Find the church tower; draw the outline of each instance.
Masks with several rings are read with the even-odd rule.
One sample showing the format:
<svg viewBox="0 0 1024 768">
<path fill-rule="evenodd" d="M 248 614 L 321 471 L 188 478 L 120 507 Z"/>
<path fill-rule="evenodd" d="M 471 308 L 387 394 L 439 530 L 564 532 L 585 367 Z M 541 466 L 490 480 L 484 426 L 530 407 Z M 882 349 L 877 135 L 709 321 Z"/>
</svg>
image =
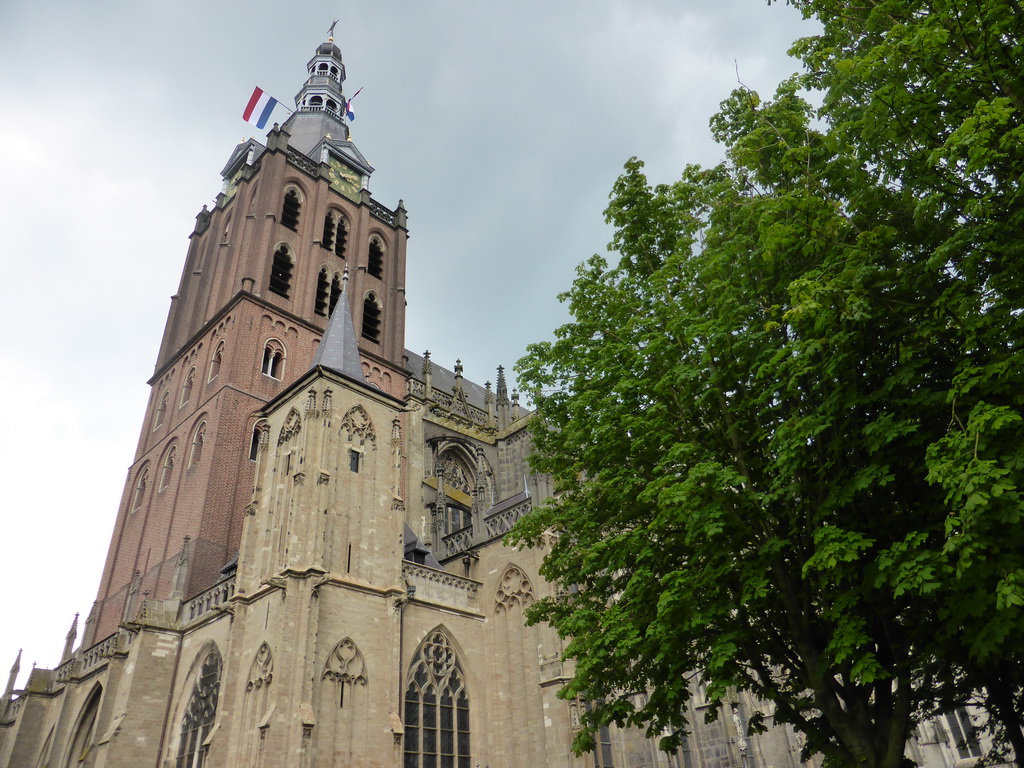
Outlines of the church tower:
<svg viewBox="0 0 1024 768">
<path fill-rule="evenodd" d="M 224 186 L 213 209 L 199 212 L 177 293 L 173 297 L 153 376 L 145 421 L 123 494 L 97 598 L 85 630 L 85 645 L 106 636 L 137 610 L 143 595 L 158 600 L 191 595 L 213 583 L 239 546 L 243 512 L 249 503 L 261 431 L 257 410 L 308 369 L 325 326 L 342 293 L 342 275 L 347 269 L 358 347 L 381 388 L 397 396 L 405 394 L 404 349 L 406 213 L 400 200 L 394 210 L 373 199 L 367 187 L 373 168 L 350 140 L 343 112 L 345 68 L 339 48 L 330 40 L 321 44 L 307 66 L 308 77 L 295 99 L 296 108 L 282 127 L 275 125 L 265 146 L 251 138 L 237 146 L 223 170 Z"/>
<path fill-rule="evenodd" d="M 684 755 L 665 756 L 639 729 L 602 728 L 594 753 L 578 756 L 569 747 L 588 702 L 557 698 L 573 673 L 561 639 L 548 625 L 525 626 L 524 610 L 554 589 L 539 576 L 545 549 L 517 550 L 503 546 L 504 534 L 552 491 L 550 478 L 529 471 L 529 418 L 499 367 L 494 387 L 469 380 L 459 360 L 450 368 L 404 348 L 406 211 L 374 200 L 367 187 L 373 169 L 351 140 L 345 118 L 345 65 L 330 38 L 316 48 L 290 118 L 270 131 L 265 144 L 249 139 L 236 146 L 223 170 L 223 191 L 198 215 L 157 357 L 142 433 L 117 514 L 100 588 L 77 649 L 77 617 L 59 666 L 33 669 L 24 689 L 16 690 L 17 660 L 0 701 L 0 768 L 274 768 L 451 768 L 537 766 L 556 768 L 680 768 Z M 714 748 L 734 749 L 737 733 L 723 731 Z M 799 768 L 781 752 L 768 764 Z M 738 751 L 730 760 L 699 768 L 741 765 Z"/>
</svg>

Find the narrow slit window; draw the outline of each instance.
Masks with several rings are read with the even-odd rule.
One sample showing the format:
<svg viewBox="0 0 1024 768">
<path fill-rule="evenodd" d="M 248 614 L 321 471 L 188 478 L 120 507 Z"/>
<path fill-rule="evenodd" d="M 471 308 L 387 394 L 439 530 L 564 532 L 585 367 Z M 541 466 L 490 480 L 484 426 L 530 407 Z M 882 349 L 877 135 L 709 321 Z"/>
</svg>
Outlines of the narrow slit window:
<svg viewBox="0 0 1024 768">
<path fill-rule="evenodd" d="M 249 450 L 249 460 L 255 462 L 258 457 L 259 447 L 261 432 L 260 428 L 258 426 L 253 428 L 253 430 Z"/>
<path fill-rule="evenodd" d="M 350 463 L 350 471 L 357 473 L 360 471 L 360 452 L 356 450 L 350 449 L 349 453 Z"/>
</svg>

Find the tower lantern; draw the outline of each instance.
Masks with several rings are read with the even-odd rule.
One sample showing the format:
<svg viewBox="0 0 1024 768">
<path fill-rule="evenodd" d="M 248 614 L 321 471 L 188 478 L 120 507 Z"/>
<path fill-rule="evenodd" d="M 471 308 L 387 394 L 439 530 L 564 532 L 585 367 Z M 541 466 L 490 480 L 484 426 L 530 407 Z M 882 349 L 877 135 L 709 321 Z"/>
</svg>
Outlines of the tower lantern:
<svg viewBox="0 0 1024 768">
<path fill-rule="evenodd" d="M 291 145 L 303 152 L 308 152 L 322 138 L 329 135 L 342 140 L 349 140 L 349 132 L 345 116 L 346 99 L 342 89 L 346 76 L 341 50 L 329 39 L 319 45 L 314 55 L 307 64 L 308 78 L 295 97 L 296 112 L 288 121 L 291 135 Z"/>
</svg>

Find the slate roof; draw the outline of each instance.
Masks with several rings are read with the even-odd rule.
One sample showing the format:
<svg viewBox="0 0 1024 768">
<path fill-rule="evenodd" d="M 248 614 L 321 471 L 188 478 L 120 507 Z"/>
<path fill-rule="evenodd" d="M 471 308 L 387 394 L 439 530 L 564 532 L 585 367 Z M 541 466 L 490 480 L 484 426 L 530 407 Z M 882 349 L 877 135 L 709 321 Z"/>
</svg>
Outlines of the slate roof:
<svg viewBox="0 0 1024 768">
<path fill-rule="evenodd" d="M 365 379 L 360 358 L 347 291 L 347 271 L 343 287 L 322 339 L 316 350 L 310 369 L 321 366 L 354 380 L 365 383 Z"/>
</svg>

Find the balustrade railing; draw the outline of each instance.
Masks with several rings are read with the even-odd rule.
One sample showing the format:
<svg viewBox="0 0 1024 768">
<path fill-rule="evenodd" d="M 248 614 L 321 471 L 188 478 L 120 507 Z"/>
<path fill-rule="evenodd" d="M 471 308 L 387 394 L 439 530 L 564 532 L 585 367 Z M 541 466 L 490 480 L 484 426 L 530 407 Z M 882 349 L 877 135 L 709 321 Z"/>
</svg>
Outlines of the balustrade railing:
<svg viewBox="0 0 1024 768">
<path fill-rule="evenodd" d="M 532 502 L 527 500 L 508 508 L 483 518 L 488 538 L 492 538 L 506 534 L 520 518 L 527 514 L 532 507 Z"/>
<path fill-rule="evenodd" d="M 287 154 L 288 161 L 313 176 L 317 176 L 319 169 L 319 165 L 304 154 L 288 147 Z"/>
<path fill-rule="evenodd" d="M 75 660 L 77 664 L 74 670 L 78 675 L 84 675 L 97 666 L 116 652 L 125 650 L 131 643 L 133 637 L 132 633 L 120 630 L 100 641 L 89 648 L 79 652 Z"/>
<path fill-rule="evenodd" d="M 396 222 L 396 218 L 395 213 L 376 201 L 371 199 L 370 204 L 370 213 L 375 217 L 389 225 L 394 226 Z"/>
<path fill-rule="evenodd" d="M 405 561 L 402 565 L 402 575 L 408 586 L 416 588 L 415 594 L 417 598 L 437 601 L 443 603 L 465 607 L 476 600 L 480 584 L 476 581 L 430 567 Z"/>
<path fill-rule="evenodd" d="M 467 550 L 471 547 L 473 540 L 473 527 L 470 525 L 459 530 L 442 538 L 442 542 L 444 549 L 444 557 L 451 557 Z"/>
<path fill-rule="evenodd" d="M 235 594 L 236 578 L 232 576 L 190 599 L 183 604 L 179 612 L 179 621 L 190 622 L 196 619 L 228 601 Z"/>
</svg>

